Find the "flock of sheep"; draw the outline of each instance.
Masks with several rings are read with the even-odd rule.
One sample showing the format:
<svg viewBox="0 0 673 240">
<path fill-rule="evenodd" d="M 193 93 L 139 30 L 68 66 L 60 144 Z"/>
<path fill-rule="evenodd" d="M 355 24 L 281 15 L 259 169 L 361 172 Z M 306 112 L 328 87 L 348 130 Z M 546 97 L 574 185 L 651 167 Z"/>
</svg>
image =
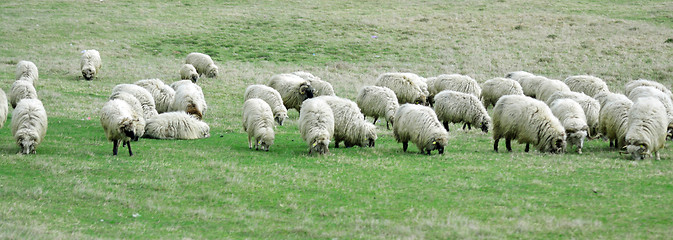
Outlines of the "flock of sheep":
<svg viewBox="0 0 673 240">
<path fill-rule="evenodd" d="M 337 149 L 342 141 L 345 146 L 374 147 L 377 136 L 375 124 L 379 118 L 385 118 L 388 130 L 392 124 L 394 138 L 402 144 L 405 152 L 410 141 L 422 152 L 429 154 L 436 149 L 441 155 L 448 143 L 449 123 L 463 123 L 463 129 L 477 127 L 484 132 L 493 131 L 494 150 L 498 151 L 498 141 L 504 137 L 507 150 L 511 152 L 511 139 L 525 144 L 527 153 L 531 144 L 541 152 L 564 153 L 568 145 L 575 146 L 581 154 L 585 138 L 594 139 L 601 136 L 609 140 L 611 148 L 624 149 L 637 160 L 654 154 L 659 160 L 659 151 L 673 131 L 673 93 L 658 82 L 640 79 L 626 83 L 624 94 L 610 92 L 605 82 L 597 77 L 582 75 L 569 77 L 562 81 L 550 79 L 522 71 L 516 71 L 488 80 L 481 84 L 469 76 L 457 74 L 444 74 L 436 77 L 424 78 L 412 73 L 383 73 L 377 79 L 375 85 L 361 88 L 355 101 L 336 96 L 331 84 L 305 71 L 273 75 L 267 85 L 250 85 L 244 90 L 243 127 L 248 135 L 248 147 L 268 151 L 274 143 L 275 124 L 282 125 L 288 117 L 287 109 L 295 109 L 300 113 L 298 125 L 302 137 L 309 147 L 309 153 L 326 154 L 331 141 Z M 211 78 L 218 76 L 218 68 L 209 56 L 201 53 L 190 53 L 179 71 L 182 80 L 167 85 L 158 79 L 141 80 L 131 84 L 119 84 L 113 88 L 109 99 L 102 108 L 100 120 L 107 138 L 113 142 L 113 155 L 117 155 L 120 142 L 132 156 L 131 141 L 136 141 L 141 137 L 163 139 L 195 139 L 209 137 L 209 126 L 201 120 L 208 108 L 202 90 L 196 83 L 201 75 Z M 0 128 L 5 124 L 9 103 L 14 109 L 12 120 L 12 133 L 23 154 L 35 153 L 47 130 L 47 114 L 32 83 L 38 79 L 38 70 L 33 62 L 22 61 L 17 64 L 16 79 L 9 93 L 9 99 L 0 88 Z M 80 64 L 82 75 L 86 80 L 94 79 L 102 66 L 98 50 L 84 50 Z M 485 110 L 493 105 L 492 117 Z M 366 116 L 373 117 L 373 123 L 366 121 Z"/>
</svg>

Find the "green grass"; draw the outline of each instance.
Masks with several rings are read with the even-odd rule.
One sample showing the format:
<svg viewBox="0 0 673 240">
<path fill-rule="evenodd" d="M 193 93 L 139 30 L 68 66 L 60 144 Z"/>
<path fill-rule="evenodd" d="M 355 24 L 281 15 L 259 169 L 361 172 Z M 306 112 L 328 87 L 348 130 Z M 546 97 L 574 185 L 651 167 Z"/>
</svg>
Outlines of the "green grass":
<svg viewBox="0 0 673 240">
<path fill-rule="evenodd" d="M 14 143 L 8 121 L 0 131 L 0 238 L 21 239 L 123 238 L 200 239 L 227 238 L 333 239 L 454 238 L 615 239 L 668 238 L 673 232 L 673 151 L 664 148 L 661 160 L 630 161 L 600 140 L 587 141 L 583 154 L 549 155 L 523 152 L 523 145 L 514 144 L 514 153 L 493 153 L 491 134 L 461 131 L 455 124 L 445 155 L 421 155 L 412 143 L 407 154 L 380 122 L 376 148 L 330 149 L 330 156 L 309 156 L 297 129 L 298 114 L 292 109 L 286 126 L 276 127 L 276 143 L 269 152 L 250 151 L 240 123 L 243 91 L 247 85 L 266 82 L 272 74 L 306 70 L 332 83 L 338 95 L 353 99 L 360 87 L 373 84 L 379 74 L 392 71 L 411 71 L 427 77 L 451 72 L 469 74 L 480 82 L 516 70 L 525 70 L 558 79 L 577 74 L 592 74 L 603 78 L 614 92 L 619 92 L 627 81 L 637 78 L 653 79 L 670 86 L 673 82 L 671 2 L 593 1 L 556 2 L 536 1 L 427 1 L 423 2 L 389 1 L 342 2 L 338 1 L 178 1 L 29 1 L 0 3 L 0 85 L 6 93 L 13 81 L 16 62 L 26 59 L 37 63 L 41 78 L 34 83 L 50 117 L 47 137 L 33 156 L 17 155 L 18 146 Z M 204 119 L 211 127 L 211 138 L 192 141 L 168 141 L 145 139 L 132 143 L 135 155 L 129 158 L 125 148 L 114 158 L 99 122 L 99 110 L 114 85 L 153 77 L 172 83 L 186 54 L 193 51 L 209 53 L 221 68 L 219 78 L 200 80 L 209 106 Z M 78 71 L 80 50 L 94 48 L 101 52 L 104 66 L 97 80 L 83 82 Z"/>
</svg>

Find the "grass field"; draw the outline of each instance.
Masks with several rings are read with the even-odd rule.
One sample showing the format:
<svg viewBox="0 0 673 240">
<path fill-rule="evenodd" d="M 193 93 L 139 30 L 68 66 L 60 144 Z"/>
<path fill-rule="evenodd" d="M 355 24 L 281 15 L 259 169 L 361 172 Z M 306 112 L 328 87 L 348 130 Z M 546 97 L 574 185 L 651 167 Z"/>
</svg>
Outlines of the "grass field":
<svg viewBox="0 0 673 240">
<path fill-rule="evenodd" d="M 549 155 L 523 152 L 523 145 L 515 144 L 513 153 L 493 153 L 491 135 L 477 131 L 463 132 L 454 124 L 445 155 L 420 155 L 413 144 L 407 154 L 380 121 L 376 148 L 331 149 L 329 156 L 310 156 L 297 128 L 298 113 L 292 109 L 286 126 L 276 128 L 276 143 L 269 152 L 249 151 L 241 123 L 242 96 L 246 85 L 266 82 L 272 74 L 304 70 L 331 82 L 339 96 L 354 99 L 359 87 L 372 84 L 380 73 L 406 70 L 426 77 L 447 73 L 469 74 L 480 82 L 520 69 L 557 79 L 588 73 L 603 78 L 614 92 L 620 92 L 625 82 L 639 77 L 659 81 L 670 87 L 673 81 L 673 4 L 669 1 L 536 1 L 508 0 L 486 1 L 203 1 L 25 1 L 0 1 L 0 87 L 7 93 L 13 81 L 16 62 L 29 59 L 37 64 L 41 78 L 34 83 L 49 115 L 49 130 L 36 155 L 20 156 L 7 122 L 0 130 L 0 239 L 86 239 L 90 238 L 175 239 L 266 238 L 277 239 L 453 239 L 457 238 L 610 239 L 663 239 L 673 235 L 673 152 L 670 146 L 662 151 L 662 160 L 631 161 L 609 148 L 607 141 L 588 141 L 582 154 Z M 220 77 L 200 80 L 209 107 L 204 119 L 211 127 L 211 138 L 193 141 L 167 141 L 143 139 L 133 144 L 135 156 L 111 156 L 112 143 L 106 140 L 97 113 L 116 84 L 157 77 L 168 83 L 179 79 L 178 70 L 187 53 L 194 51 L 209 53 L 220 67 Z M 104 63 L 100 76 L 92 81 L 83 81 L 78 67 L 81 50 L 99 49 Z"/>
</svg>

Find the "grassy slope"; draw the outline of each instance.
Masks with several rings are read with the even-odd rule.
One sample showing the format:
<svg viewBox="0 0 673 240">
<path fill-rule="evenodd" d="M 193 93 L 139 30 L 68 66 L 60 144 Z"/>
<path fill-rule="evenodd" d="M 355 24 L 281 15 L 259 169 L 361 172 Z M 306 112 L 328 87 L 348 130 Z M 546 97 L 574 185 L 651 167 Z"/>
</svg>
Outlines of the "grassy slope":
<svg viewBox="0 0 673 240">
<path fill-rule="evenodd" d="M 0 55 L 0 87 L 7 91 L 13 80 L 15 63 L 26 58 L 35 62 L 41 71 L 36 87 L 51 117 L 48 135 L 35 156 L 19 156 L 8 126 L 0 131 L 0 237 L 19 238 L 179 238 L 253 237 L 258 238 L 491 238 L 514 237 L 537 238 L 659 238 L 671 235 L 673 180 L 671 151 L 665 148 L 662 161 L 631 162 L 607 148 L 607 142 L 589 141 L 583 155 L 569 154 L 558 156 L 522 153 L 523 146 L 516 144 L 514 153 L 492 153 L 490 135 L 452 130 L 450 145 L 445 156 L 404 154 L 389 130 L 381 129 L 376 149 L 334 149 L 328 157 L 308 157 L 296 127 L 296 111 L 287 126 L 277 128 L 276 144 L 269 153 L 249 152 L 240 125 L 240 100 L 246 85 L 264 82 L 274 73 L 305 69 L 333 83 L 338 95 L 353 99 L 359 86 L 372 84 L 377 74 L 390 71 L 413 71 L 425 76 L 456 72 L 471 75 L 481 82 L 519 68 L 561 79 L 571 74 L 593 74 L 604 78 L 615 92 L 628 80 L 641 77 L 660 81 L 670 86 L 673 72 L 669 39 L 673 37 L 670 3 L 655 1 L 634 5 L 628 1 L 613 3 L 586 1 L 559 3 L 512 1 L 426 2 L 419 4 L 392 1 L 357 3 L 322 1 L 286 2 L 220 2 L 184 1 L 172 3 L 154 2 L 29 1 L 0 3 L 0 29 Z M 143 140 L 133 144 L 137 156 L 110 157 L 111 144 L 105 140 L 96 113 L 114 85 L 151 77 L 172 81 L 185 54 L 192 51 L 209 52 L 220 65 L 221 77 L 202 80 L 209 107 L 205 120 L 211 125 L 212 138 L 195 141 L 169 141 Z M 79 50 L 97 48 L 103 56 L 104 68 L 98 80 L 87 82 L 78 79 Z"/>
</svg>

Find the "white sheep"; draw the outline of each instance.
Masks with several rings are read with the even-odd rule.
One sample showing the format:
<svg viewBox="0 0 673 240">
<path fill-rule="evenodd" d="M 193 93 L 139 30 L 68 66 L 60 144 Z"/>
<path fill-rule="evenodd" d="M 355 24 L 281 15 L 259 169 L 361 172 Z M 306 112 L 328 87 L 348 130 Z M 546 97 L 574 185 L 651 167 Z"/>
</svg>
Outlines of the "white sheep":
<svg viewBox="0 0 673 240">
<path fill-rule="evenodd" d="M 479 98 L 481 95 L 482 90 L 477 81 L 471 77 L 466 75 L 456 74 L 443 74 L 438 76 L 434 83 L 434 91 L 440 92 L 446 90 L 450 90 L 464 93 L 471 94 Z"/>
<path fill-rule="evenodd" d="M 181 80 L 170 85 L 175 89 L 175 95 L 173 103 L 169 106 L 169 111 L 183 111 L 196 116 L 199 120 L 203 119 L 203 115 L 205 115 L 207 108 L 207 104 L 203 93 L 202 88 L 188 80 Z"/>
<path fill-rule="evenodd" d="M 251 85 L 246 88 L 244 95 L 244 101 L 253 98 L 259 98 L 265 101 L 271 108 L 273 113 L 274 119 L 278 124 L 282 126 L 284 122 L 288 117 L 287 110 L 284 104 L 281 96 L 279 92 L 272 88 L 264 85 Z"/>
<path fill-rule="evenodd" d="M 605 98 L 606 100 L 602 105 L 600 110 L 599 127 L 599 132 L 608 138 L 609 146 L 619 149 L 625 145 L 625 136 L 628 129 L 628 114 L 630 109 L 633 104 L 631 100 L 620 94 L 614 94 L 615 96 Z M 600 94 L 596 95 L 600 97 Z"/>
<path fill-rule="evenodd" d="M 667 116 L 669 120 L 668 126 L 668 130 L 669 136 L 673 131 L 673 100 L 665 93 L 654 87 L 648 86 L 641 86 L 639 87 L 633 88 L 628 96 L 628 98 L 634 102 L 639 98 L 644 97 L 652 97 L 658 99 L 662 103 L 666 110 Z"/>
<path fill-rule="evenodd" d="M 207 138 L 210 137 L 209 128 L 208 124 L 195 118 L 194 116 L 184 112 L 165 112 L 151 118 L 146 121 L 145 130 L 143 137 L 158 139 L 179 139 L 183 140 Z"/>
<path fill-rule="evenodd" d="M 625 84 L 624 89 L 624 95 L 629 96 L 634 88 L 642 86 L 648 86 L 653 87 L 663 92 L 669 96 L 673 99 L 673 94 L 670 90 L 669 88 L 658 82 L 644 79 L 637 79 L 639 80 L 634 80 L 629 82 Z"/>
<path fill-rule="evenodd" d="M 564 83 L 562 81 L 558 80 L 549 79 L 546 81 L 542 81 L 540 82 L 536 92 L 535 98 L 540 100 L 544 102 L 547 102 L 550 96 L 555 93 L 558 92 L 571 92 L 570 88 Z"/>
<path fill-rule="evenodd" d="M 393 125 L 393 133 L 396 141 L 403 143 L 403 151 L 406 152 L 409 140 L 415 144 L 421 153 L 427 153 L 429 156 L 433 150 L 438 150 L 438 154 L 444 154 L 444 149 L 448 144 L 448 132 L 442 126 L 432 108 L 413 104 L 402 104 L 396 112 L 394 117 L 395 121 Z"/>
<path fill-rule="evenodd" d="M 13 83 L 9 93 L 9 100 L 12 108 L 16 108 L 18 102 L 23 99 L 38 99 L 37 92 L 33 85 L 31 81 L 26 80 L 26 78 L 22 78 Z"/>
<path fill-rule="evenodd" d="M 6 121 L 8 114 L 8 104 L 7 97 L 4 91 L 0 88 L 0 127 L 1 129 L 4 125 Z"/>
<path fill-rule="evenodd" d="M 570 91 L 560 91 L 555 93 L 548 97 L 547 104 L 551 105 L 552 102 L 558 99 L 563 99 L 565 98 L 573 100 L 580 104 L 583 110 L 586 117 L 589 128 L 588 135 L 589 133 L 590 138 L 594 138 L 598 136 L 599 132 L 598 129 L 599 123 L 600 109 L 600 105 L 599 101 L 583 93 L 574 92 Z"/>
<path fill-rule="evenodd" d="M 102 108 L 100 121 L 108 140 L 113 142 L 113 155 L 117 156 L 119 144 L 121 141 L 124 147 L 128 145 L 129 155 L 134 156 L 130 145 L 130 141 L 137 141 L 139 137 L 143 136 L 145 127 L 145 121 L 141 114 L 137 114 L 127 102 L 120 99 L 114 99 L 106 102 Z"/>
<path fill-rule="evenodd" d="M 286 109 L 295 109 L 299 111 L 304 100 L 314 97 L 314 90 L 311 85 L 309 81 L 302 78 L 296 75 L 292 74 L 278 74 L 271 77 L 267 85 L 272 88 L 279 92 L 281 96 Z"/>
<path fill-rule="evenodd" d="M 330 153 L 329 152 L 328 146 L 334 133 L 334 127 L 335 123 L 334 119 L 334 115 L 329 105 L 324 101 L 320 99 L 308 99 L 302 103 L 299 120 L 299 128 L 302 138 L 309 146 L 309 154 L 315 153 L 322 154 Z"/>
<path fill-rule="evenodd" d="M 429 78 L 425 78 L 425 80 L 428 90 L 428 95 L 426 100 L 429 104 L 431 107 L 434 101 L 434 95 L 435 95 L 440 92 L 435 88 L 435 83 L 437 82 L 438 78 L 439 77 L 427 77 Z"/>
<path fill-rule="evenodd" d="M 664 147 L 666 136 L 666 132 L 669 120 L 664 105 L 658 99 L 650 97 L 641 97 L 636 100 L 629 111 L 628 122 L 628 130 L 625 137 L 625 143 L 627 152 L 632 155 L 634 160 L 640 160 L 654 153 L 657 160 L 660 160 L 659 150 Z"/>
<path fill-rule="evenodd" d="M 12 114 L 12 119 L 11 123 L 12 127 L 12 133 L 17 143 L 21 148 L 21 153 L 26 154 L 35 154 L 37 146 L 42 142 L 46 134 L 48 123 L 47 113 L 41 101 L 37 99 L 22 99 L 17 105 Z"/>
<path fill-rule="evenodd" d="M 551 80 L 543 76 L 529 76 L 525 77 L 522 77 L 517 80 L 520 84 L 522 88 L 524 95 L 527 96 L 539 99 L 537 96 L 538 87 L 544 82 Z"/>
<path fill-rule="evenodd" d="M 377 78 L 375 86 L 386 87 L 395 92 L 399 104 L 409 103 L 425 105 L 427 104 L 427 96 L 429 92 L 426 94 L 423 89 L 428 89 L 427 85 L 421 77 L 412 73 L 383 73 Z"/>
<path fill-rule="evenodd" d="M 494 150 L 498 152 L 498 145 L 500 138 L 505 138 L 507 150 L 511 152 L 511 140 L 516 139 L 520 143 L 526 143 L 526 147 L 525 152 L 528 152 L 531 143 L 541 152 L 561 153 L 565 150 L 566 144 L 566 135 L 565 130 L 558 119 L 554 116 L 549 107 L 543 102 L 529 97 L 516 95 L 507 95 L 500 98 L 494 107 L 492 115 L 493 121 L 493 128 Z"/>
<path fill-rule="evenodd" d="M 335 148 L 339 148 L 339 143 L 343 141 L 346 147 L 358 146 L 361 147 L 374 147 L 377 137 L 376 128 L 373 124 L 366 121 L 359 108 L 355 102 L 347 99 L 335 96 L 321 96 L 317 98 L 326 102 L 330 107 L 334 116 L 334 142 Z"/>
<path fill-rule="evenodd" d="M 516 81 L 510 78 L 506 78 L 496 77 L 497 78 L 490 79 L 486 81 L 481 85 L 482 91 L 481 96 L 482 102 L 485 108 L 487 108 L 492 105 L 494 106 L 497 101 L 501 96 L 508 95 L 524 95 L 521 85 Z"/>
<path fill-rule="evenodd" d="M 143 108 L 141 103 L 135 96 L 130 93 L 122 91 L 117 91 L 119 92 L 113 92 L 109 98 L 108 100 L 112 100 L 117 99 L 125 101 L 131 107 L 135 114 L 141 116 L 144 120 L 148 120 L 143 117 Z"/>
<path fill-rule="evenodd" d="M 573 100 L 564 98 L 553 101 L 549 106 L 552 112 L 558 119 L 565 130 L 567 138 L 568 147 L 572 146 L 576 146 L 579 154 L 581 155 L 584 141 L 588 134 L 589 126 L 588 128 L 586 117 L 580 104 Z"/>
<path fill-rule="evenodd" d="M 273 114 L 271 108 L 264 100 L 257 98 L 251 98 L 244 101 L 243 112 L 243 125 L 244 131 L 246 131 L 248 135 L 248 145 L 251 150 L 254 142 L 255 150 L 261 149 L 265 151 L 269 150 L 270 146 L 274 144 L 275 135 L 274 131 Z"/>
<path fill-rule="evenodd" d="M 84 50 L 80 60 L 80 69 L 83 76 L 87 80 L 91 80 L 99 73 L 102 63 L 100 55 L 98 51 L 93 49 L 91 50 Z"/>
<path fill-rule="evenodd" d="M 23 79 L 32 83 L 37 80 L 38 80 L 39 76 L 38 70 L 36 65 L 32 62 L 23 60 L 25 61 L 22 61 L 18 62 L 15 73 L 15 80 Z"/>
<path fill-rule="evenodd" d="M 434 110 L 439 121 L 443 123 L 444 128 L 449 131 L 448 123 L 464 123 L 470 130 L 472 124 L 480 126 L 481 130 L 487 134 L 491 120 L 486 110 L 477 97 L 471 94 L 449 90 L 444 90 L 435 96 Z"/>
<path fill-rule="evenodd" d="M 292 73 L 304 79 L 309 81 L 314 91 L 314 96 L 336 96 L 332 86 L 329 82 L 323 80 L 318 77 L 315 76 L 310 73 L 301 71 L 297 71 Z"/>
<path fill-rule="evenodd" d="M 112 89 L 112 96 L 117 92 L 125 92 L 129 93 L 135 97 L 140 101 L 143 110 L 142 115 L 145 119 L 149 119 L 159 114 L 156 109 L 156 105 L 153 97 L 151 93 L 144 88 L 134 84 L 119 84 Z"/>
<path fill-rule="evenodd" d="M 364 116 L 370 116 L 374 118 L 374 125 L 380 116 L 386 118 L 386 128 L 389 129 L 389 124 L 394 124 L 394 115 L 399 106 L 395 93 L 387 87 L 369 86 L 365 86 L 360 90 L 356 99 L 357 104 Z"/>
<path fill-rule="evenodd" d="M 150 92 L 155 102 L 156 109 L 158 113 L 168 112 L 171 104 L 174 102 L 175 94 L 175 90 L 165 83 L 159 79 L 147 79 L 143 80 L 138 80 L 135 84 L 144 88 L 149 92 Z"/>
<path fill-rule="evenodd" d="M 195 67 L 191 64 L 183 64 L 179 71 L 181 79 L 184 80 L 190 80 L 194 83 L 196 83 L 198 81 L 199 77 L 199 75 Z"/>
<path fill-rule="evenodd" d="M 609 92 L 607 84 L 601 79 L 597 77 L 588 75 L 577 75 L 568 77 L 563 81 L 570 89 L 572 91 L 586 94 L 587 95 L 593 97 L 598 94 L 604 92 Z"/>
<path fill-rule="evenodd" d="M 213 61 L 210 56 L 202 53 L 193 52 L 187 55 L 185 63 L 190 64 L 194 66 L 199 75 L 204 75 L 208 78 L 213 78 L 217 77 L 218 73 L 218 68 Z"/>
</svg>

